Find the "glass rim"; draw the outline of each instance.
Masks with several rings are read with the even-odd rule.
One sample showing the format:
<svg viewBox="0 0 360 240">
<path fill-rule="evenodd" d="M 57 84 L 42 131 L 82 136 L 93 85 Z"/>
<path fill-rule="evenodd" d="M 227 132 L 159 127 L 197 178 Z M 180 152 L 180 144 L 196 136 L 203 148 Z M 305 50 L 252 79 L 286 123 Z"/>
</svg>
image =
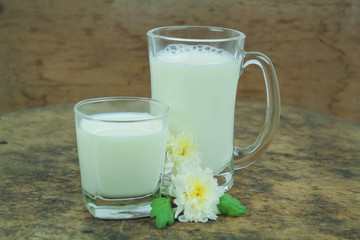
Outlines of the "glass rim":
<svg viewBox="0 0 360 240">
<path fill-rule="evenodd" d="M 117 123 L 123 123 L 142 122 L 154 120 L 163 118 L 169 111 L 169 106 L 166 104 L 162 102 L 155 99 L 143 97 L 130 97 L 126 96 L 124 97 L 118 96 L 120 97 L 106 97 L 94 98 L 86 99 L 82 100 L 75 104 L 74 108 L 74 112 L 80 116 L 86 119 L 96 121 L 102 122 Z M 138 118 L 122 120 L 105 119 L 100 117 L 95 117 L 84 113 L 79 110 L 79 106 L 80 107 L 85 104 L 93 103 L 106 102 L 113 102 L 115 101 L 124 101 L 143 102 L 154 103 L 160 105 L 164 106 L 164 110 L 160 113 L 155 115 L 151 115 L 147 117 Z"/>
<path fill-rule="evenodd" d="M 222 27 L 209 26 L 191 25 L 185 25 L 181 26 L 166 26 L 154 28 L 148 31 L 147 34 L 148 37 L 155 37 L 167 40 L 173 41 L 194 42 L 200 42 L 204 43 L 209 42 L 222 42 L 236 40 L 241 39 L 245 39 L 246 35 L 243 33 L 239 31 L 233 29 Z M 166 29 L 173 30 L 177 30 L 188 29 L 191 28 L 199 28 L 206 29 L 214 31 L 220 31 L 218 30 L 232 32 L 238 34 L 238 36 L 228 37 L 208 39 L 192 38 L 171 37 L 155 33 L 156 31 Z"/>
</svg>

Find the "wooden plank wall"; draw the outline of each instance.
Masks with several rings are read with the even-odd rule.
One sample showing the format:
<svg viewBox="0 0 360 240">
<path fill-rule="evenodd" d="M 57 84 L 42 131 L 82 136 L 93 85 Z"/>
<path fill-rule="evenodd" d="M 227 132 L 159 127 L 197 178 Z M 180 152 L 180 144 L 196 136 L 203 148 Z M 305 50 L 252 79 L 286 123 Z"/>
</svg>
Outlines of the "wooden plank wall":
<svg viewBox="0 0 360 240">
<path fill-rule="evenodd" d="M 147 51 L 146 32 L 151 28 L 168 25 L 201 25 L 222 26 L 239 30 L 247 35 L 246 50 L 263 52 L 271 58 L 278 74 L 283 104 L 335 115 L 360 121 L 360 0 L 306 0 L 302 1 L 280 0 L 198 0 L 154 0 L 150 1 L 130 0 L 101 0 L 97 1 L 81 0 L 74 1 L 68 0 L 0 0 L 0 113 L 53 104 L 75 102 L 81 99 L 104 96 L 150 96 L 150 78 Z M 240 80 L 237 97 L 250 100 L 265 101 L 264 86 L 259 68 L 253 67 L 246 70 Z"/>
</svg>

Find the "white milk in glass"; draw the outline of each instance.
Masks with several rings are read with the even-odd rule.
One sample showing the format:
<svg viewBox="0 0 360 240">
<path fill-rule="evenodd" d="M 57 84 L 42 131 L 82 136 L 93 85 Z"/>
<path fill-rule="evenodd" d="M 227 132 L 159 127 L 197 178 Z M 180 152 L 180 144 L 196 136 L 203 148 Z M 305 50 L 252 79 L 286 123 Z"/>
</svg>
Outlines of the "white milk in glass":
<svg viewBox="0 0 360 240">
<path fill-rule="evenodd" d="M 178 45 L 172 44 L 160 52 L 155 56 L 150 56 L 152 98 L 165 102 L 170 108 L 169 130 L 174 134 L 182 132 L 187 132 L 193 135 L 199 147 L 203 167 L 211 167 L 215 174 L 221 171 L 232 158 L 233 151 L 234 114 L 237 85 L 240 74 L 240 61 L 228 53 L 220 49 L 204 45 L 191 46 L 189 45 Z"/>
<path fill-rule="evenodd" d="M 125 123 L 97 121 L 82 118 L 77 127 L 77 136 L 81 173 L 81 181 L 83 189 L 91 195 L 96 195 L 108 198 L 122 198 L 149 194 L 156 190 L 160 179 L 160 176 L 164 161 L 165 149 L 166 133 L 164 129 L 162 120 L 141 121 L 129 123 Z M 105 114 L 92 115 L 109 120 L 143 119 L 150 116 L 146 113 L 107 113 Z"/>
</svg>

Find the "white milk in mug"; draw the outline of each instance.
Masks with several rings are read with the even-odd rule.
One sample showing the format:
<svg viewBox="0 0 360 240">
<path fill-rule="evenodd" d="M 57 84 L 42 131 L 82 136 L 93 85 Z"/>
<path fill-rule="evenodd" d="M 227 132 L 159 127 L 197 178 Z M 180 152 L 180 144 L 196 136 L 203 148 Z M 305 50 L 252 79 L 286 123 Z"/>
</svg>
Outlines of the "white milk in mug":
<svg viewBox="0 0 360 240">
<path fill-rule="evenodd" d="M 202 45 L 198 45 L 194 46 L 181 44 L 171 44 L 165 49 L 150 57 L 152 97 L 165 103 L 170 106 L 169 130 L 174 134 L 185 132 L 192 134 L 199 147 L 202 163 L 202 167 L 209 167 L 213 169 L 214 174 L 220 172 L 232 158 L 233 152 L 234 112 L 238 79 L 240 75 L 240 61 L 225 51 L 210 46 Z"/>
<path fill-rule="evenodd" d="M 124 198 L 149 194 L 156 190 L 158 186 L 161 172 L 164 163 L 165 151 L 166 131 L 164 130 L 162 120 L 140 121 L 130 123 L 122 123 L 91 120 L 87 119 L 81 119 L 80 124 L 77 128 L 78 150 L 80 163 L 82 188 L 91 195 L 101 196 L 107 198 Z M 105 113 L 92 116 L 107 120 L 145 119 L 152 115 L 145 113 Z"/>
</svg>

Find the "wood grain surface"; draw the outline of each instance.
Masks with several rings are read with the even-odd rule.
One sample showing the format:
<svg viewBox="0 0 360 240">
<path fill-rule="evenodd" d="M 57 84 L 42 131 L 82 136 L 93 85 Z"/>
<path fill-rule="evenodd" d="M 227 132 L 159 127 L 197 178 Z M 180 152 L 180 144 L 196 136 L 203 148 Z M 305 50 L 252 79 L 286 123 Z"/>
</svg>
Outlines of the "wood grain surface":
<svg viewBox="0 0 360 240">
<path fill-rule="evenodd" d="M 156 1 L 124 0 L 77 1 L 59 0 L 20 0 L 14 1 L 0 0 L 0 112 L 7 112 L 34 107 L 60 103 L 73 103 L 82 99 L 104 96 L 150 96 L 150 78 L 147 51 L 146 32 L 155 27 L 169 25 L 201 25 L 222 26 L 240 30 L 247 35 L 246 50 L 263 52 L 271 58 L 278 74 L 283 104 L 335 115 L 360 121 L 360 0 L 307 0 L 303 1 L 265 0 L 244 1 L 240 0 L 218 1 L 212 0 L 192 1 L 160 0 Z M 248 67 L 241 78 L 237 93 L 239 98 L 258 101 L 266 101 L 261 71 L 255 67 Z"/>
<path fill-rule="evenodd" d="M 284 107 L 279 130 L 271 146 L 253 165 L 236 172 L 234 187 L 229 191 L 247 207 L 248 214 L 238 218 L 219 216 L 218 220 L 205 223 L 181 223 L 177 221 L 171 226 L 157 231 L 154 219 L 147 218 L 115 221 L 95 219 L 86 209 L 82 199 L 79 168 L 75 136 L 73 105 L 56 105 L 9 113 L 0 114 L 0 239 L 360 239 L 360 203 L 360 123 L 353 121 L 290 107 Z M 264 111 L 264 105 L 248 102 L 238 102 L 235 126 L 236 143 L 243 146 L 255 138 L 262 123 Z"/>
</svg>

